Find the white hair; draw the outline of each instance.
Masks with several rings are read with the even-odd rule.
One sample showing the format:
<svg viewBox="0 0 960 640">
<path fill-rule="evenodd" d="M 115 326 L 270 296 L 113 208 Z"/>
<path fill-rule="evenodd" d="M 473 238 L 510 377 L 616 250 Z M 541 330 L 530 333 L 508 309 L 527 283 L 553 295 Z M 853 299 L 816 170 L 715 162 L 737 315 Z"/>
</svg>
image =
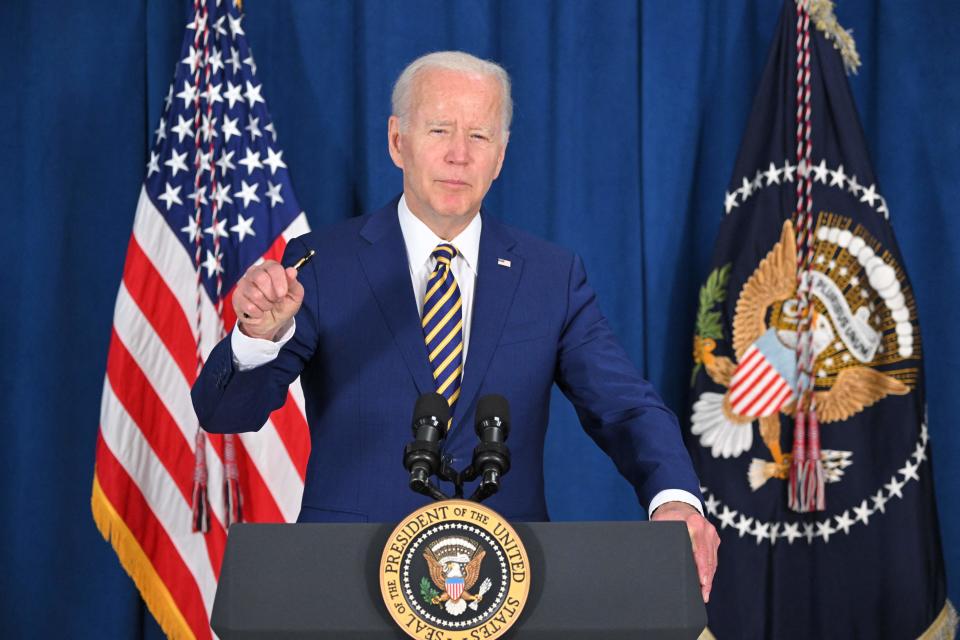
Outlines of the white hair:
<svg viewBox="0 0 960 640">
<path fill-rule="evenodd" d="M 424 55 L 410 63 L 402 72 L 395 83 L 391 98 L 393 115 L 399 119 L 401 129 L 406 129 L 412 105 L 414 84 L 419 74 L 428 69 L 440 69 L 474 75 L 491 77 L 499 82 L 501 90 L 501 114 L 502 130 L 504 137 L 508 136 L 513 113 L 513 104 L 511 94 L 511 83 L 508 73 L 499 65 L 491 61 L 481 59 L 465 52 L 457 51 L 440 51 Z"/>
</svg>

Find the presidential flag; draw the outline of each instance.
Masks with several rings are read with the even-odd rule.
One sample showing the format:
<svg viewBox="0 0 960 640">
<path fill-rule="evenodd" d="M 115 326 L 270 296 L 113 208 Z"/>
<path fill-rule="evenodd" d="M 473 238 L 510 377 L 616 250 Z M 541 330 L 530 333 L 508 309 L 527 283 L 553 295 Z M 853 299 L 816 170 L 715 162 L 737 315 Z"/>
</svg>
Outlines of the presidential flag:
<svg viewBox="0 0 960 640">
<path fill-rule="evenodd" d="M 952 637 L 956 615 L 946 598 L 924 402 L 923 351 L 914 293 L 889 222 L 891 211 L 875 178 L 845 73 L 859 64 L 851 36 L 837 24 L 828 1 L 786 0 L 727 192 L 711 270 L 700 292 L 694 342 L 693 401 L 687 443 L 701 478 L 706 509 L 721 534 L 719 565 L 708 609 L 710 634 L 718 638 L 818 639 Z"/>
<path fill-rule="evenodd" d="M 189 391 L 208 352 L 236 324 L 229 298 L 235 284 L 249 266 L 264 258 L 280 259 L 288 240 L 309 230 L 299 207 L 267 107 L 253 54 L 245 38 L 243 16 L 229 1 L 195 0 L 174 76 L 150 150 L 116 303 L 102 402 L 91 503 L 94 519 L 136 584 L 147 605 L 168 637 L 211 638 L 209 621 L 229 523 L 237 521 L 292 522 L 298 516 L 309 444 L 300 383 L 293 384 L 285 406 L 272 414 L 259 433 L 236 436 L 205 435 L 193 411 Z"/>
</svg>

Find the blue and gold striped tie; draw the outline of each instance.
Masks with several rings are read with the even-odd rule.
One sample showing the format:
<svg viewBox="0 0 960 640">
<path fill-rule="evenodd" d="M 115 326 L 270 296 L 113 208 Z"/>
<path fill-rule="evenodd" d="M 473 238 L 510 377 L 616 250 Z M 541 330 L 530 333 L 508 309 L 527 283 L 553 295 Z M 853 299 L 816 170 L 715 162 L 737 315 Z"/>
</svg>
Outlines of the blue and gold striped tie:
<svg viewBox="0 0 960 640">
<path fill-rule="evenodd" d="M 463 334 L 462 301 L 460 292 L 451 269 L 451 262 L 457 254 L 456 248 L 449 244 L 444 243 L 437 246 L 431 255 L 436 259 L 436 266 L 428 282 L 423 307 L 422 324 L 428 355 L 436 385 L 436 390 L 447 399 L 452 413 L 460 393 L 460 386 L 463 367 Z"/>
</svg>

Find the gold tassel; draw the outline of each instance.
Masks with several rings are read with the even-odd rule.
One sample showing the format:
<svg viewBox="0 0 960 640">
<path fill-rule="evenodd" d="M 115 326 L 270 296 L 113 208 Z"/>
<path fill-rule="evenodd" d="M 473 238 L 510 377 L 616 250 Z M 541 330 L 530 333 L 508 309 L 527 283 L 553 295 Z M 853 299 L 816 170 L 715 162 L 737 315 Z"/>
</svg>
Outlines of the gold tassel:
<svg viewBox="0 0 960 640">
<path fill-rule="evenodd" d="M 861 63 L 852 34 L 852 30 L 845 30 L 838 22 L 834 14 L 834 2 L 830 0 L 810 0 L 809 9 L 810 16 L 817 29 L 824 33 L 825 37 L 833 43 L 834 48 L 840 52 L 844 65 L 847 74 L 856 74 Z"/>
<path fill-rule="evenodd" d="M 149 610 L 168 638 L 194 640 L 195 636 L 181 613 L 167 587 L 161 579 L 136 539 L 103 492 L 95 473 L 91 498 L 91 509 L 95 523 L 102 536 L 111 543 L 124 569 L 133 580 Z"/>
</svg>

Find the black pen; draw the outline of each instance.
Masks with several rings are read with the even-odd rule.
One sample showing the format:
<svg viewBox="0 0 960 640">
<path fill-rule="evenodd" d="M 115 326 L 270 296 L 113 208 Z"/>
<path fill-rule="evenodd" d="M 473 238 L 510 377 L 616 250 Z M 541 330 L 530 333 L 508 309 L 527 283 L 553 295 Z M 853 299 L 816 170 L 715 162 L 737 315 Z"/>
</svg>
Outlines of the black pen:
<svg viewBox="0 0 960 640">
<path fill-rule="evenodd" d="M 316 251 L 313 249 L 309 249 L 309 251 L 292 266 L 299 272 L 303 266 L 304 266 L 316 255 Z"/>
</svg>

